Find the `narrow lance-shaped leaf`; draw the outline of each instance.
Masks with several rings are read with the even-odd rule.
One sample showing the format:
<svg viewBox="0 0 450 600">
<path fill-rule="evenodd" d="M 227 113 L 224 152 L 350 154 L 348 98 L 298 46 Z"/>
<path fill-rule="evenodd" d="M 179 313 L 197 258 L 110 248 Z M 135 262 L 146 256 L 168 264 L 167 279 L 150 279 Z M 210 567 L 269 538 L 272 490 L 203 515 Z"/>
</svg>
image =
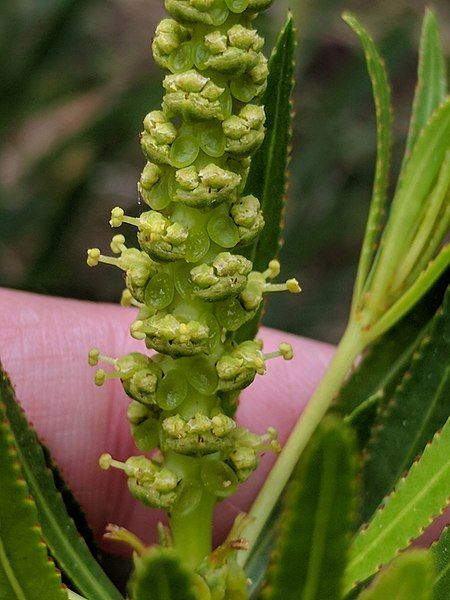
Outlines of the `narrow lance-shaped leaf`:
<svg viewBox="0 0 450 600">
<path fill-rule="evenodd" d="M 450 493 L 450 462 L 448 458 L 450 451 L 450 418 L 440 433 L 435 435 L 432 443 L 428 445 L 419 461 L 413 464 L 407 476 L 401 480 L 383 508 L 377 511 L 368 526 L 359 531 L 352 543 L 346 577 L 345 591 L 349 592 L 356 583 L 364 581 L 376 572 L 380 566 L 388 562 L 413 539 L 419 536 L 426 526 L 446 507 Z"/>
<path fill-rule="evenodd" d="M 135 571 L 130 582 L 131 597 L 135 600 L 196 600 L 198 596 L 194 591 L 191 573 L 185 568 L 174 550 L 167 548 L 154 548 L 146 555 L 138 560 Z"/>
<path fill-rule="evenodd" d="M 263 594 L 264 600 L 340 600 L 348 548 L 355 515 L 355 491 L 356 463 L 351 430 L 335 417 L 329 416 L 324 420 L 309 444 L 291 484 L 285 507 L 280 519 L 281 526 L 272 562 L 269 568 L 267 586 Z"/>
<path fill-rule="evenodd" d="M 389 218 L 382 237 L 370 284 L 370 295 L 367 300 L 367 305 L 377 316 L 382 312 L 380 308 L 400 297 L 397 290 L 392 298 L 386 298 L 389 288 L 395 284 L 395 272 L 411 244 L 418 222 L 426 212 L 431 190 L 450 146 L 450 97 L 435 111 L 421 132 L 413 149 L 411 156 L 406 165 L 403 178 L 399 184 L 391 208 Z"/>
<path fill-rule="evenodd" d="M 447 600 L 450 596 L 450 527 L 447 527 L 442 533 L 439 540 L 431 548 L 435 561 L 437 569 L 437 573 L 434 581 L 433 590 L 433 600 Z"/>
<path fill-rule="evenodd" d="M 391 491 L 402 474 L 409 469 L 415 458 L 422 450 L 437 430 L 443 426 L 448 416 L 448 400 L 450 396 L 450 287 L 446 294 L 443 305 L 438 311 L 420 345 L 414 353 L 412 362 L 400 384 L 387 405 L 377 419 L 363 472 L 364 486 L 363 520 L 369 518 L 385 495 Z"/>
<path fill-rule="evenodd" d="M 13 432 L 24 475 L 35 500 L 44 537 L 54 557 L 66 574 L 84 596 L 101 600 L 120 600 L 122 597 L 93 557 L 84 541 L 79 534 L 73 522 L 68 516 L 61 496 L 55 486 L 52 475 L 46 465 L 43 453 L 34 431 L 29 425 L 15 398 L 13 389 L 6 375 L 0 367 L 0 397 L 5 404 L 7 416 Z"/>
<path fill-rule="evenodd" d="M 257 241 L 244 252 L 253 263 L 254 270 L 264 271 L 269 263 L 277 254 L 280 244 L 284 203 L 286 191 L 288 157 L 291 132 L 291 95 L 293 87 L 294 55 L 296 42 L 293 18 L 289 15 L 286 25 L 280 34 L 269 62 L 269 72 L 267 88 L 262 100 L 266 115 L 266 136 L 261 147 L 252 158 L 251 166 L 246 185 L 246 193 L 255 195 L 260 201 L 265 221 L 265 226 Z M 241 327 L 236 334 L 236 338 L 240 341 L 253 338 L 257 332 L 261 311 L 250 321 Z"/>
<path fill-rule="evenodd" d="M 421 550 L 411 551 L 400 556 L 376 577 L 373 583 L 364 591 L 358 596 L 358 600 L 386 600 L 390 599 L 401 600 L 429 600 L 432 596 L 432 590 L 434 570 L 434 566 L 432 558 L 429 551 Z"/>
<path fill-rule="evenodd" d="M 371 80 L 376 113 L 377 131 L 377 155 L 371 204 L 360 258 L 355 286 L 353 303 L 356 308 L 376 252 L 378 239 L 385 210 L 389 180 L 389 174 L 392 138 L 392 115 L 390 87 L 384 63 L 377 50 L 373 41 L 367 32 L 354 16 L 344 12 L 343 19 L 353 30 L 359 38 L 364 50 L 369 75 Z"/>
<path fill-rule="evenodd" d="M 442 50 L 437 20 L 433 11 L 427 7 L 423 21 L 419 52 L 418 77 L 408 135 L 403 165 L 404 166 L 419 135 L 432 113 L 445 98 L 446 90 L 446 66 Z"/>
<path fill-rule="evenodd" d="M 450 244 L 446 244 L 439 253 L 428 265 L 426 269 L 418 276 L 416 280 L 411 286 L 378 320 L 372 328 L 368 332 L 369 339 L 375 339 L 384 333 L 411 310 L 429 290 L 450 266 Z"/>
<path fill-rule="evenodd" d="M 3 402 L 0 401 L 0 576 L 0 598 L 8 600 L 64 600 L 68 594 L 63 588 L 60 576 L 48 556 L 46 546 L 42 541 L 36 506 L 22 474 L 12 432 L 7 419 Z"/>
</svg>

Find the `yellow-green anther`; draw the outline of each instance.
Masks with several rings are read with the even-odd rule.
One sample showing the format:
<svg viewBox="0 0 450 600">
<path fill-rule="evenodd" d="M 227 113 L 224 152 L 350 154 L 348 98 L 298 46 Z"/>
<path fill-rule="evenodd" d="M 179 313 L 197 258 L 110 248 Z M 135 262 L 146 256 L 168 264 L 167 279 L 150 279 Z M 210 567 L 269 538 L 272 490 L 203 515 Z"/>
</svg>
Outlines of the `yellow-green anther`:
<svg viewBox="0 0 450 600">
<path fill-rule="evenodd" d="M 94 377 L 94 381 L 97 386 L 102 386 L 105 382 L 107 373 L 102 369 L 98 369 L 100 370 L 97 370 Z"/>
<path fill-rule="evenodd" d="M 101 255 L 100 250 L 97 248 L 92 248 L 87 250 L 87 262 L 88 266 L 93 267 L 98 265 L 100 261 Z"/>
<path fill-rule="evenodd" d="M 100 355 L 98 349 L 94 348 L 89 351 L 88 358 L 88 362 L 90 366 L 95 366 L 98 364 Z"/>
</svg>

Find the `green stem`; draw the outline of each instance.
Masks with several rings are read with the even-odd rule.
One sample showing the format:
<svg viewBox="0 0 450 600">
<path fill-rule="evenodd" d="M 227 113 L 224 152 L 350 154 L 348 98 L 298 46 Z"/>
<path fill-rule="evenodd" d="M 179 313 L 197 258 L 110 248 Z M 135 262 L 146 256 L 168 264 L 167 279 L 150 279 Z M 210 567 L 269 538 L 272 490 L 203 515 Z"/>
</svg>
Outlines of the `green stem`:
<svg viewBox="0 0 450 600">
<path fill-rule="evenodd" d="M 172 516 L 170 520 L 171 530 L 174 542 L 174 546 L 182 560 L 191 568 L 196 569 L 204 558 L 212 552 L 212 536 L 213 514 L 216 498 L 204 490 L 201 501 L 197 507 L 186 515 L 180 516 Z"/>
<path fill-rule="evenodd" d="M 359 324 L 351 321 L 323 378 L 294 428 L 277 461 L 260 491 L 249 513 L 250 522 L 244 534 L 249 544 L 249 550 L 253 546 L 277 502 L 290 477 L 293 470 L 313 433 L 328 409 L 341 386 L 348 372 L 365 345 L 361 332 Z M 241 553 L 237 560 L 243 565 L 249 553 Z"/>
<path fill-rule="evenodd" d="M 186 482 L 193 484 L 197 482 L 202 492 L 201 500 L 195 509 L 185 514 L 172 514 L 170 520 L 171 531 L 175 548 L 183 561 L 193 569 L 197 568 L 204 557 L 212 552 L 212 537 L 213 513 L 216 502 L 216 497 L 209 493 L 204 488 L 200 480 L 200 462 L 198 458 L 178 454 L 174 452 L 167 452 L 165 459 L 165 466 L 174 471 Z"/>
</svg>

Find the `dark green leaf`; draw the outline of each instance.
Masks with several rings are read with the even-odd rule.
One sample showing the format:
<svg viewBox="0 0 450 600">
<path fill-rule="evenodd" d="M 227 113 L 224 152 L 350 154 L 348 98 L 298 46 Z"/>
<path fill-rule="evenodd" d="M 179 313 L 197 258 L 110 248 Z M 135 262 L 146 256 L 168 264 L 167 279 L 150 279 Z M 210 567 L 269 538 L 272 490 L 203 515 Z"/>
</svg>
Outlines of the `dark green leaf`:
<svg viewBox="0 0 450 600">
<path fill-rule="evenodd" d="M 427 7 L 423 21 L 419 53 L 418 77 L 405 153 L 404 163 L 406 162 L 421 131 L 433 112 L 445 98 L 446 92 L 446 67 L 441 45 L 437 20 L 433 11 Z"/>
<path fill-rule="evenodd" d="M 390 599 L 394 600 L 429 600 L 432 596 L 432 589 L 434 569 L 433 561 L 429 551 L 421 550 L 417 550 L 405 553 L 399 557 L 390 565 L 378 575 L 368 589 L 363 592 L 358 596 L 358 600 L 386 600 Z"/>
<path fill-rule="evenodd" d="M 17 452 L 14 443 L 14 437 L 7 419 L 4 403 L 0 400 L 0 479 L 1 483 L 0 494 L 0 598 L 7 600 L 63 600 L 68 597 L 63 588 L 60 576 L 48 556 L 46 546 L 42 541 L 36 506 L 23 477 Z"/>
<path fill-rule="evenodd" d="M 433 600 L 448 600 L 450 597 L 450 527 L 447 527 L 442 533 L 438 542 L 434 543 L 431 549 L 434 556 L 437 569 L 437 574 L 434 582 L 433 591 Z"/>
<path fill-rule="evenodd" d="M 54 484 L 61 495 L 69 517 L 74 521 L 78 533 L 82 536 L 93 555 L 97 555 L 98 550 L 93 533 L 88 523 L 85 513 L 79 504 L 73 493 L 65 481 L 58 467 L 54 461 L 48 448 L 39 440 L 45 458 L 46 464 L 52 473 Z"/>
<path fill-rule="evenodd" d="M 381 410 L 376 422 L 363 471 L 364 488 L 363 519 L 368 519 L 385 496 L 391 491 L 402 474 L 409 469 L 417 455 L 421 452 L 434 433 L 443 426 L 449 414 L 450 380 L 450 287 L 446 294 L 443 304 L 434 317 L 428 330 L 414 354 L 411 364 L 387 405 Z"/>
<path fill-rule="evenodd" d="M 447 458 L 450 454 L 450 418 L 441 431 L 425 449 L 419 461 L 415 462 L 406 477 L 400 481 L 383 508 L 377 511 L 367 527 L 361 529 L 352 541 L 349 561 L 346 574 L 345 592 L 349 592 L 359 582 L 365 581 L 393 558 L 402 550 L 407 547 L 411 540 L 419 536 L 435 517 L 441 513 L 446 506 L 450 495 L 450 462 Z"/>
<path fill-rule="evenodd" d="M 377 155 L 372 197 L 365 235 L 360 257 L 354 293 L 354 300 L 355 306 L 361 298 L 362 291 L 375 256 L 387 199 L 392 139 L 392 113 L 390 88 L 384 63 L 377 50 L 373 41 L 367 32 L 354 16 L 348 13 L 344 13 L 343 18 L 358 36 L 363 47 L 369 74 L 371 81 L 376 112 L 377 128 Z"/>
<path fill-rule="evenodd" d="M 324 420 L 309 444 L 298 466 L 287 495 L 286 505 L 280 519 L 281 527 L 275 550 L 268 573 L 268 584 L 262 595 L 265 600 L 336 600 L 340 599 L 347 554 L 350 541 L 349 535 L 352 528 L 355 514 L 355 489 L 356 463 L 351 432 L 337 417 L 328 416 Z"/>
<path fill-rule="evenodd" d="M 288 156 L 291 133 L 291 114 L 292 110 L 291 95 L 293 87 L 294 53 L 296 43 L 293 19 L 290 15 L 280 35 L 269 62 L 269 73 L 267 89 L 262 101 L 266 114 L 266 135 L 262 146 L 252 158 L 250 171 L 246 186 L 246 193 L 255 195 L 260 201 L 265 221 L 265 226 L 257 241 L 244 252 L 252 262 L 254 270 L 264 271 L 269 263 L 278 253 L 282 228 L 282 218 L 286 191 Z M 238 340 L 252 339 L 256 335 L 261 311 L 258 311 L 256 317 L 240 328 L 236 334 Z"/>
<path fill-rule="evenodd" d="M 1 369 L 0 397 L 5 404 L 7 416 L 13 432 L 24 475 L 36 503 L 44 537 L 54 558 L 80 592 L 89 598 L 100 600 L 119 600 L 121 596 L 93 557 L 68 515 L 61 496 L 55 486 L 52 475 L 46 465 L 44 455 L 34 431 L 29 425 L 15 398 L 13 389 L 5 373 Z"/>
<path fill-rule="evenodd" d="M 135 600 L 196 600 L 197 596 L 193 590 L 191 574 L 182 564 L 175 550 L 167 548 L 153 548 L 145 557 L 139 559 L 130 583 L 131 597 Z"/>
</svg>

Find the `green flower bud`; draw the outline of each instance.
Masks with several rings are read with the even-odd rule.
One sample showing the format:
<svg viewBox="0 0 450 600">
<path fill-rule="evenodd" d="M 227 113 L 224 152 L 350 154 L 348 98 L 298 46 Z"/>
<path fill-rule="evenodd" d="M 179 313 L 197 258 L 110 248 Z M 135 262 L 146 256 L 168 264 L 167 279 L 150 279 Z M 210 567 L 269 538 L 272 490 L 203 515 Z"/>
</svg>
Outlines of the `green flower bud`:
<svg viewBox="0 0 450 600">
<path fill-rule="evenodd" d="M 265 131 L 264 127 L 265 117 L 264 108 L 256 105 L 246 105 L 241 110 L 238 115 L 234 115 L 224 121 L 222 125 L 226 138 L 226 149 L 230 154 L 238 156 L 248 156 L 257 150 L 260 146 L 264 138 Z"/>
<path fill-rule="evenodd" d="M 214 10 L 215 0 L 165 0 L 166 9 L 174 18 L 185 22 L 202 23 L 208 25 L 220 25 L 225 21 L 228 15 L 228 10 L 225 8 L 218 10 Z"/>
<path fill-rule="evenodd" d="M 219 379 L 219 389 L 223 391 L 229 391 L 246 388 L 252 382 L 257 372 L 264 375 L 265 369 L 265 364 L 263 355 L 261 351 L 263 345 L 258 341 L 246 341 L 238 345 L 231 353 L 222 355 L 218 361 L 216 367 Z"/>
<path fill-rule="evenodd" d="M 155 35 L 152 44 L 153 57 L 158 64 L 163 68 L 170 69 L 170 57 L 180 46 L 184 42 L 190 39 L 190 31 L 172 19 L 163 19 L 156 28 Z"/>
<path fill-rule="evenodd" d="M 251 269 L 252 264 L 245 257 L 238 255 L 233 255 L 227 252 L 222 252 L 215 257 L 211 265 L 203 264 L 193 268 L 190 272 L 191 281 L 194 285 L 194 294 L 203 299 L 209 301 L 221 300 L 231 296 L 235 296 L 244 289 L 247 281 L 247 276 Z"/>
<path fill-rule="evenodd" d="M 111 226 L 119 226 L 123 221 L 138 226 L 138 240 L 141 247 L 146 253 L 157 260 L 172 261 L 184 258 L 185 250 L 185 243 L 188 237 L 189 233 L 188 229 L 176 222 L 172 222 L 171 220 L 160 213 L 155 211 L 142 212 L 139 218 L 131 218 L 124 215 L 122 209 L 115 208 L 112 212 Z"/>
<path fill-rule="evenodd" d="M 188 206 L 198 208 L 213 207 L 228 200 L 236 198 L 238 186 L 241 182 L 241 176 L 230 170 L 224 169 L 212 163 L 199 170 L 193 165 L 176 171 L 175 177 L 178 187 L 175 192 L 173 199 Z"/>
<path fill-rule="evenodd" d="M 234 440 L 229 434 L 237 427 L 232 419 L 221 413 L 210 418 L 203 414 L 198 413 L 190 419 L 186 420 L 179 415 L 174 415 L 163 420 L 162 427 L 165 437 L 162 443 L 162 448 L 166 450 L 169 449 L 179 453 L 194 456 L 211 454 L 220 451 L 225 455 L 229 454 L 233 448 Z"/>
<path fill-rule="evenodd" d="M 120 303 L 139 308 L 137 320 L 131 325 L 131 335 L 161 354 L 152 359 L 137 352 L 118 358 L 104 356 L 95 348 L 89 354 L 89 364 L 95 366 L 101 361 L 110 365 L 110 370 L 98 369 L 94 381 L 100 386 L 110 378 L 120 378 L 126 393 L 132 398 L 127 413 L 136 446 L 145 452 L 160 448 L 158 462 L 142 456 L 131 457 L 123 464 L 105 453 L 100 460 L 102 468 L 116 467 L 126 471 L 130 492 L 147 506 L 164 508 L 176 516 L 185 516 L 197 507 L 205 491 L 219 498 L 227 497 L 257 468 L 259 451 L 280 449 L 273 430 L 261 437 L 235 425 L 233 418 L 240 390 L 265 370 L 265 360 L 279 355 L 289 361 L 293 355 L 291 346 L 282 343 L 277 351 L 264 355 L 260 341 L 247 341 L 235 346 L 230 335 L 255 314 L 266 291 L 301 291 L 295 279 L 277 283 L 268 282 L 279 274 L 279 263 L 273 260 L 265 272 L 252 272 L 252 262 L 235 252 L 238 247 L 253 242 L 265 224 L 258 198 L 244 194 L 251 156 L 264 141 L 265 110 L 254 99 L 263 92 L 267 83 L 267 61 L 261 52 L 264 41 L 251 26 L 254 13 L 268 6 L 271 0 L 164 0 L 172 19 L 164 19 L 158 26 L 151 46 L 156 62 L 170 72 L 165 76 L 162 108 L 146 115 L 140 140 L 146 160 L 138 185 L 139 194 L 150 209 L 135 217 L 127 216 L 119 206 L 112 210 L 110 223 L 114 228 L 126 223 L 136 226 L 141 250 L 126 247 L 124 236 L 115 235 L 110 245 L 115 257 L 103 256 L 98 248 L 89 249 L 87 263 L 94 267 L 100 262 L 117 266 L 125 273 L 126 288 Z M 246 578 L 233 561 L 229 549 L 216 553 L 217 564 L 208 570 L 208 588 L 218 597 L 245 598 Z M 172 461 L 171 465 L 193 465 L 173 472 L 165 456 L 168 452 L 192 457 Z"/>
<path fill-rule="evenodd" d="M 252 243 L 262 230 L 265 223 L 259 200 L 254 195 L 248 195 L 240 198 L 232 204 L 230 211 L 230 215 L 238 229 L 239 239 L 239 245 L 243 246 Z"/>
<path fill-rule="evenodd" d="M 209 78 L 202 75 L 197 71 L 192 69 L 184 73 L 174 74 L 166 76 L 163 82 L 166 93 L 163 99 L 163 106 L 164 110 L 173 115 L 181 115 L 196 119 L 215 119 L 223 120 L 229 116 L 231 98 L 227 89 L 217 85 Z"/>
<path fill-rule="evenodd" d="M 263 44 L 263 39 L 257 35 L 256 31 L 248 29 L 239 24 L 237 24 L 230 28 L 226 36 L 219 31 L 214 31 L 206 35 L 204 39 L 204 45 L 209 54 L 208 58 L 204 61 L 204 66 L 215 70 L 221 73 L 228 74 L 234 77 L 238 77 L 255 68 L 260 62 L 265 60 L 263 56 L 259 52 Z"/>
<path fill-rule="evenodd" d="M 168 314 L 159 313 L 143 321 L 137 321 L 133 324 L 131 329 L 132 335 L 138 339 L 145 339 L 147 347 L 152 348 L 158 351 L 175 357 L 180 356 L 189 356 L 203 352 L 207 352 L 210 333 L 209 327 L 198 321 L 191 321 L 185 322 L 181 321 L 175 316 Z"/>
</svg>

